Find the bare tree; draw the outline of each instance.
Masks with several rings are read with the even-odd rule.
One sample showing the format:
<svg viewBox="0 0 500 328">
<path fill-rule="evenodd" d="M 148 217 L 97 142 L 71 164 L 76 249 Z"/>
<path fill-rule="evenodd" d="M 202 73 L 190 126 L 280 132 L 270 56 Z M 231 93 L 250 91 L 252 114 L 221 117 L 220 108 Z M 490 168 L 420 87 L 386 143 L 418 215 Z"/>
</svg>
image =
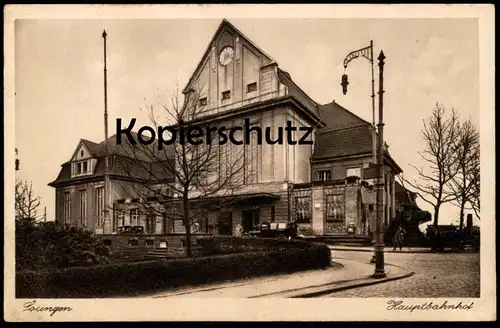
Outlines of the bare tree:
<svg viewBox="0 0 500 328">
<path fill-rule="evenodd" d="M 448 118 L 445 114 L 445 109 L 442 105 L 436 104 L 431 116 L 423 121 L 424 125 L 422 131 L 422 136 L 426 144 L 425 148 L 422 152 L 418 152 L 420 156 L 426 163 L 428 167 L 426 171 L 422 168 L 418 168 L 410 164 L 417 171 L 418 179 L 414 179 L 413 181 L 405 180 L 408 184 L 416 190 L 419 197 L 434 207 L 434 226 L 438 225 L 440 207 L 445 203 L 454 201 L 456 197 L 447 189 L 449 182 L 456 173 L 456 167 L 455 163 L 456 159 L 454 152 L 455 141 L 459 134 L 458 127 L 458 116 L 454 110 Z"/>
<path fill-rule="evenodd" d="M 15 187 L 15 210 L 16 220 L 26 219 L 29 220 L 36 220 L 38 215 L 37 210 L 40 205 L 40 197 L 35 196 L 32 187 L 32 182 L 28 183 L 27 181 L 17 180 Z"/>
<path fill-rule="evenodd" d="M 150 147 L 131 147 L 129 151 L 134 161 L 122 166 L 123 171 L 133 175 L 142 170 L 144 177 L 144 183 L 135 183 L 129 192 L 144 200 L 142 206 L 148 212 L 152 211 L 164 217 L 164 228 L 167 218 L 182 220 L 186 235 L 186 256 L 192 257 L 192 224 L 208 210 L 214 211 L 229 204 L 231 198 L 225 197 L 232 195 L 238 188 L 243 188 L 246 182 L 254 176 L 255 164 L 254 157 L 248 146 L 235 145 L 228 140 L 221 140 L 218 127 L 214 128 L 206 118 L 211 115 L 204 103 L 200 103 L 200 93 L 192 90 L 184 95 L 182 102 L 177 91 L 171 99 L 169 105 L 162 104 L 158 110 L 156 106 L 148 106 L 148 113 L 158 137 L 158 143 Z M 165 127 L 160 124 L 162 121 L 170 125 Z M 154 197 L 157 201 L 146 201 Z M 165 132 L 169 132 L 167 137 Z"/>
<path fill-rule="evenodd" d="M 477 218 L 480 219 L 480 147 L 478 143 L 473 152 L 471 158 L 471 165 L 470 169 L 468 173 L 470 177 L 469 179 L 471 185 L 471 189 L 469 202 Z"/>
<path fill-rule="evenodd" d="M 479 144 L 479 134 L 475 127 L 469 119 L 461 125 L 457 123 L 458 135 L 454 142 L 454 155 L 455 159 L 451 171 L 451 178 L 448 183 L 451 197 L 454 197 L 453 204 L 460 208 L 459 229 L 463 231 L 465 212 L 466 209 L 471 209 L 467 205 L 471 205 L 474 203 L 473 198 L 476 192 L 475 188 L 476 177 L 474 171 L 479 168 L 476 159 L 476 155 Z"/>
</svg>

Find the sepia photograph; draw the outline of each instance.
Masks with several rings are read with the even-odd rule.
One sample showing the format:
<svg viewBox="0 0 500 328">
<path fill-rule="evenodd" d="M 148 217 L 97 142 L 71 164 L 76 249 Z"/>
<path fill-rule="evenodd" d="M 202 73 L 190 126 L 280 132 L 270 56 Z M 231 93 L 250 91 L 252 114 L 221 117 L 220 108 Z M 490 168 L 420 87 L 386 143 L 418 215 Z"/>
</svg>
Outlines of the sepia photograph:
<svg viewBox="0 0 500 328">
<path fill-rule="evenodd" d="M 63 5 L 5 6 L 4 166 L 5 317 L 6 321 L 221 321 L 410 320 L 421 321 L 496 320 L 494 124 L 494 6 L 482 5 L 161 5 L 81 6 Z M 207 308 L 194 314 L 189 308 Z"/>
</svg>

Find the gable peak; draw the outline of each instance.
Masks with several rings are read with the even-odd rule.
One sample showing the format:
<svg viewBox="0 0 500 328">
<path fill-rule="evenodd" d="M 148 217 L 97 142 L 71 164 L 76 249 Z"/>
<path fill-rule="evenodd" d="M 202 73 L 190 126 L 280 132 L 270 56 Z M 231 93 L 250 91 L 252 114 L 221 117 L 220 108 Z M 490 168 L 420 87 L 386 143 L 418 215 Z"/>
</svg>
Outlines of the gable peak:
<svg viewBox="0 0 500 328">
<path fill-rule="evenodd" d="M 207 47 L 185 87 L 182 92 L 184 93 L 188 92 L 194 78 L 199 74 L 202 69 L 207 58 L 210 54 L 214 48 L 220 51 L 218 44 L 225 33 L 229 33 L 230 35 L 234 36 L 237 42 L 244 42 L 249 45 L 249 47 L 260 53 L 264 57 L 266 58 L 267 65 L 272 64 L 277 64 L 275 60 L 259 47 L 239 30 L 230 22 L 225 18 L 223 18 L 207 46 Z M 216 51 L 217 55 L 219 53 Z"/>
</svg>

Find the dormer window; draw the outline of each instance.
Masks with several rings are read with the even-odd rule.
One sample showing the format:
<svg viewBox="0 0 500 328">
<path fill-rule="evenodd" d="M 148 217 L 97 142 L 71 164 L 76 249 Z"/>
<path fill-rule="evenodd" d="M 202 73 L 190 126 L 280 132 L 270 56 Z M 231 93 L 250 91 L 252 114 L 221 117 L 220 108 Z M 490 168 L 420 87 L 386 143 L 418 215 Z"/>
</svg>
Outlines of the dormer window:
<svg viewBox="0 0 500 328">
<path fill-rule="evenodd" d="M 92 159 L 85 159 L 85 160 L 73 162 L 71 165 L 71 169 L 72 177 L 75 177 L 85 175 L 92 174 L 92 162 L 91 164 Z"/>
</svg>

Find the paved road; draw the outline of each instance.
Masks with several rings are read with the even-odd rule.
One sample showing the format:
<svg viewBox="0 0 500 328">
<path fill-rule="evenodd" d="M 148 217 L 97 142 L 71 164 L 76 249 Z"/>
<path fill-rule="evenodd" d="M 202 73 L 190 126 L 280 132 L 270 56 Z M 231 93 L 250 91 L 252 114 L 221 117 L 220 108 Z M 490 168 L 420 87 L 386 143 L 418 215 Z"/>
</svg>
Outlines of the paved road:
<svg viewBox="0 0 500 328">
<path fill-rule="evenodd" d="M 446 253 L 440 254 L 430 253 L 426 254 L 410 253 L 385 253 L 385 262 L 402 266 L 416 272 L 412 277 L 376 285 L 347 290 L 330 294 L 323 297 L 480 297 L 480 261 L 479 253 Z M 363 261 L 370 261 L 372 253 L 366 252 L 342 251 L 332 250 L 333 257 L 352 259 Z"/>
</svg>

